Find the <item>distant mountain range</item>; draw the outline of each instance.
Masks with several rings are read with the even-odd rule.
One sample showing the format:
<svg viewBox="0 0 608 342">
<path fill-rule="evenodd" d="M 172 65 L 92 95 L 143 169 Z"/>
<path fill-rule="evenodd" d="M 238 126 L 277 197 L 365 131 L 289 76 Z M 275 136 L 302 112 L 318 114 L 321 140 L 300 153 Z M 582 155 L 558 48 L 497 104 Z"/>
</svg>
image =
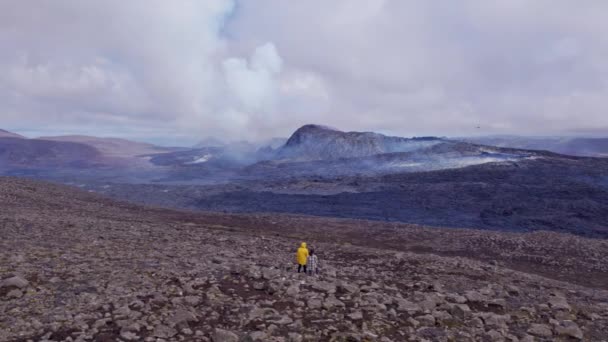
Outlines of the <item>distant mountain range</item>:
<svg viewBox="0 0 608 342">
<path fill-rule="evenodd" d="M 580 156 L 608 157 L 608 138 L 561 137 L 535 137 L 513 136 L 488 136 L 486 137 L 475 137 L 457 138 L 460 140 L 486 145 L 524 149 L 539 150 L 545 150 L 562 154 Z"/>
<path fill-rule="evenodd" d="M 39 140 L 80 143 L 91 146 L 100 151 L 103 155 L 113 157 L 134 157 L 147 154 L 171 152 L 179 149 L 177 148 L 160 147 L 148 143 L 138 142 L 117 138 L 106 138 L 90 136 L 76 135 L 67 135 L 65 136 L 53 136 L 36 138 Z"/>
<path fill-rule="evenodd" d="M 105 138 L 75 135 L 67 136 L 45 137 L 30 139 L 8 131 L 0 130 L 0 170 L 6 172 L 12 170 L 41 170 L 51 173 L 57 171 L 108 168 L 122 168 L 132 165 L 141 165 L 148 162 L 144 155 L 177 151 L 180 148 L 173 148 L 161 147 L 150 144 L 115 138 Z"/>
<path fill-rule="evenodd" d="M 608 155 L 608 139 L 495 137 L 451 139 L 432 137 L 417 137 L 409 138 L 388 136 L 372 132 L 346 132 L 320 125 L 309 124 L 298 129 L 287 139 L 276 138 L 254 144 L 245 141 L 226 143 L 212 138 L 202 141 L 195 148 L 161 147 L 150 144 L 122 139 L 72 135 L 27 139 L 19 135 L 0 129 L 0 169 L 10 173 L 15 170 L 39 170 L 38 174 L 47 175 L 60 171 L 62 175 L 68 170 L 118 170 L 129 175 L 129 181 L 140 179 L 164 181 L 183 181 L 231 179 L 235 178 L 256 179 L 271 177 L 297 177 L 315 175 L 334 177 L 345 175 L 368 175 L 426 171 L 465 167 L 479 164 L 513 162 L 545 156 L 545 152 L 531 150 L 545 150 L 570 154 L 599 156 Z"/>
</svg>

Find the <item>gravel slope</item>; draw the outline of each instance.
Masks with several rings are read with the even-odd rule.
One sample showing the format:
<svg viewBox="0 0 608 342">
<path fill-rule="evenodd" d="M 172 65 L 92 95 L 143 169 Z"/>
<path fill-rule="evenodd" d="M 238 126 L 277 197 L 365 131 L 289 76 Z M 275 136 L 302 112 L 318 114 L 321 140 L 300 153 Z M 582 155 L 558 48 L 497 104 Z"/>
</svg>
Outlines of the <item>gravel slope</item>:
<svg viewBox="0 0 608 342">
<path fill-rule="evenodd" d="M 0 341 L 114 341 L 118 340 L 177 341 L 603 341 L 608 337 L 607 242 L 548 232 L 528 234 L 486 232 L 463 229 L 439 229 L 400 224 L 281 215 L 226 215 L 171 211 L 119 203 L 71 188 L 10 178 L 0 178 Z M 294 273 L 293 256 L 302 238 L 317 249 L 323 268 L 319 278 Z"/>
</svg>

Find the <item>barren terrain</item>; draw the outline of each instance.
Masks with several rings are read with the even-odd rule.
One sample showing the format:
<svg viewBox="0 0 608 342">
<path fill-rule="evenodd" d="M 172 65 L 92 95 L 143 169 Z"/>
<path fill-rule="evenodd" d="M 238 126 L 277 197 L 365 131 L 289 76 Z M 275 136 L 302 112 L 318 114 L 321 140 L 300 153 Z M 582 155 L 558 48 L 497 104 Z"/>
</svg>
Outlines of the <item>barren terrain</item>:
<svg viewBox="0 0 608 342">
<path fill-rule="evenodd" d="M 608 330 L 608 241 L 551 232 L 504 233 L 462 229 L 443 229 L 393 223 L 267 214 L 231 215 L 185 212 L 123 204 L 72 188 L 12 178 L 0 178 L 0 341 L 93 341 L 435 341 L 607 341 Z M 293 262 L 295 249 L 303 239 L 316 249 L 322 263 L 319 277 L 296 274 Z"/>
</svg>

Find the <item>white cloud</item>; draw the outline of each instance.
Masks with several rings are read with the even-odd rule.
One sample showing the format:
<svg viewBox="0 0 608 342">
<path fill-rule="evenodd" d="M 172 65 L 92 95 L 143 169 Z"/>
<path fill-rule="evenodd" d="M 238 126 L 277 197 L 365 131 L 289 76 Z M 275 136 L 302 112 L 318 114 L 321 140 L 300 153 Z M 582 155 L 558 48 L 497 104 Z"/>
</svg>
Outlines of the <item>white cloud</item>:
<svg viewBox="0 0 608 342">
<path fill-rule="evenodd" d="M 368 0 L 302 1 L 263 0 L 251 1 L 223 0 L 169 2 L 158 0 L 107 1 L 89 2 L 74 0 L 37 1 L 24 0 L 0 2 L 0 103 L 3 128 L 26 128 L 32 131 L 48 131 L 130 136 L 139 138 L 169 136 L 188 143 L 206 135 L 230 135 L 235 139 L 286 135 L 302 123 L 315 122 L 348 129 L 389 131 L 398 134 L 468 134 L 481 125 L 486 133 L 521 133 L 552 134 L 571 130 L 608 129 L 603 100 L 608 96 L 608 47 L 608 3 L 603 0 L 586 0 L 585 6 L 566 0 L 512 0 L 508 1 Z"/>
<path fill-rule="evenodd" d="M 307 1 L 295 4 L 276 0 L 262 0 L 256 3 L 242 2 L 238 19 L 229 23 L 228 32 L 242 45 L 262 38 L 274 42 L 289 67 L 312 72 L 320 76 L 330 96 L 330 112 L 324 115 L 324 123 L 349 129 L 376 129 L 406 134 L 459 134 L 476 133 L 478 124 L 487 133 L 558 134 L 577 126 L 604 127 L 608 133 L 608 119 L 601 104 L 594 99 L 608 96 L 608 64 L 600 61 L 608 59 L 608 24 L 601 13 L 608 13 L 608 2 L 597 0 L 586 2 L 584 6 L 563 0 L 539 0 L 495 1 L 469 0 L 454 2 L 419 0 L 394 1 L 366 0 Z"/>
</svg>

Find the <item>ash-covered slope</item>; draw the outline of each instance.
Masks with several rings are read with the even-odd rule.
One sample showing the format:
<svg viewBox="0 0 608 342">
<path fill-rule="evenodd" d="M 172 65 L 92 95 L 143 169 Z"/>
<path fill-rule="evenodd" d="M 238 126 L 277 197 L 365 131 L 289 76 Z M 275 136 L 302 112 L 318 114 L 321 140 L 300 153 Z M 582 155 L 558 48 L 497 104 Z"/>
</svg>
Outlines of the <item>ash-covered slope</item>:
<svg viewBox="0 0 608 342">
<path fill-rule="evenodd" d="M 0 138 L 26 138 L 18 134 L 8 131 L 1 129 L 0 130 Z"/>
<path fill-rule="evenodd" d="M 608 334 L 608 246 L 603 242 L 554 233 L 509 234 L 468 230 L 445 230 L 390 223 L 274 215 L 219 215 L 149 209 L 110 201 L 99 196 L 65 187 L 10 178 L 0 178 L 0 220 L 2 227 L 0 262 L 0 341 L 50 340 L 132 341 L 137 340 L 198 341 L 505 341 L 603 341 Z M 303 239 L 316 249 L 321 268 L 318 276 L 296 274 L 293 262 L 295 249 Z"/>
<path fill-rule="evenodd" d="M 33 169 L 40 168 L 82 168 L 95 166 L 103 162 L 102 154 L 98 150 L 91 146 L 85 144 L 70 142 L 51 141 L 36 139 L 8 138 L 0 138 L 0 170 L 4 170 L 14 168 Z"/>
<path fill-rule="evenodd" d="M 84 136 L 60 136 L 31 139 L 17 138 L 0 138 L 0 175 L 12 175 L 25 176 L 52 180 L 76 182 L 89 182 L 101 179 L 109 179 L 126 182 L 130 182 L 158 177 L 162 177 L 163 171 L 151 164 L 145 154 L 159 154 L 165 152 L 180 150 L 177 148 L 169 148 L 121 139 Z"/>
<path fill-rule="evenodd" d="M 172 148 L 162 147 L 147 143 L 140 142 L 117 138 L 107 138 L 90 136 L 74 135 L 68 135 L 64 136 L 41 137 L 38 139 L 49 141 L 71 142 L 84 144 L 94 147 L 106 156 L 111 157 L 134 157 L 146 154 L 169 152 L 177 150 L 177 148 Z"/>
</svg>

